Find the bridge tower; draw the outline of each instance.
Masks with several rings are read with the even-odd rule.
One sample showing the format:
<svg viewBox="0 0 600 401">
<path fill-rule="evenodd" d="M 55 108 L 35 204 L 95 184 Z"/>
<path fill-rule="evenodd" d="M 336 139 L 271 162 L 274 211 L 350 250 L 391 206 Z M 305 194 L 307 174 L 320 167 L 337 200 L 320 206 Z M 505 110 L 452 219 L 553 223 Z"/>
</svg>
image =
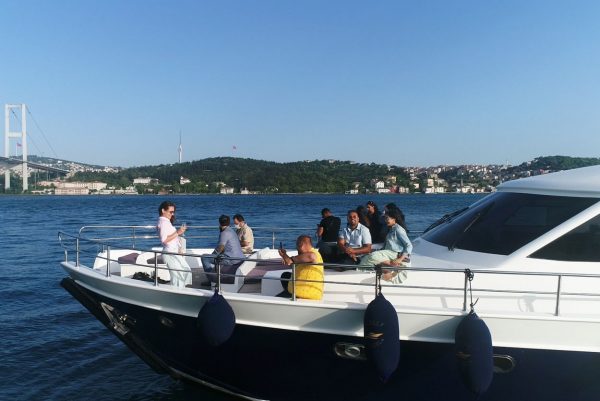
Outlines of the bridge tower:
<svg viewBox="0 0 600 401">
<path fill-rule="evenodd" d="M 22 156 L 22 181 L 23 191 L 28 191 L 28 167 L 27 162 L 28 152 L 26 136 L 26 104 L 5 104 L 5 137 L 4 156 L 8 158 L 10 157 L 9 151 L 10 149 L 10 138 L 18 138 L 21 140 Z M 21 115 L 21 131 L 11 131 L 10 122 L 10 113 L 20 109 Z M 10 169 L 7 169 L 5 173 L 5 190 L 10 189 Z"/>
</svg>

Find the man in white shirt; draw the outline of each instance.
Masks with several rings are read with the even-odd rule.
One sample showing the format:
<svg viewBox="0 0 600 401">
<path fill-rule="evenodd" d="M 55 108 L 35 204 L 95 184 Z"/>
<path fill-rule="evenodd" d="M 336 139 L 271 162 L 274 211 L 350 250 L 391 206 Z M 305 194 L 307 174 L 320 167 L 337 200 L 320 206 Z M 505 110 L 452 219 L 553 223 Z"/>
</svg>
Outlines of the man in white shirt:
<svg viewBox="0 0 600 401">
<path fill-rule="evenodd" d="M 251 254 L 253 251 L 254 241 L 253 232 L 251 228 L 246 224 L 244 217 L 240 214 L 236 214 L 233 219 L 236 229 L 236 233 L 239 239 L 242 250 L 244 254 Z"/>
<path fill-rule="evenodd" d="M 354 209 L 347 212 L 347 227 L 342 232 L 337 243 L 340 257 L 339 259 L 339 263 L 346 264 L 357 264 L 362 256 L 371 252 L 372 241 L 369 229 L 360 223 L 358 214 Z"/>
</svg>

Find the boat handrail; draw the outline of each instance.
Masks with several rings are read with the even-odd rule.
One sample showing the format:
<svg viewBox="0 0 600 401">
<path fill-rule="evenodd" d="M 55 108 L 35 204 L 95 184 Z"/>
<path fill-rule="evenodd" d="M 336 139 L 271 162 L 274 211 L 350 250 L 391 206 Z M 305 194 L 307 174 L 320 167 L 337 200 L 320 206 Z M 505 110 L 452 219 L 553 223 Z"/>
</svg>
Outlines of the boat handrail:
<svg viewBox="0 0 600 401">
<path fill-rule="evenodd" d="M 94 239 L 108 241 L 118 241 L 131 240 L 134 247 L 136 246 L 136 240 L 141 239 L 154 239 L 158 238 L 155 225 L 88 225 L 80 227 L 79 232 L 80 237 L 85 231 L 89 232 L 93 230 L 126 230 L 131 231 L 129 235 L 125 236 L 116 236 L 96 238 L 89 238 Z M 271 248 L 275 248 L 277 240 L 277 233 L 301 233 L 314 232 L 314 229 L 306 227 L 287 228 L 267 226 L 252 226 L 252 231 L 260 233 L 254 235 L 255 240 L 271 240 Z M 214 233 L 218 226 L 196 225 L 191 225 L 187 224 L 187 230 L 211 230 L 209 235 L 200 235 L 191 233 L 187 231 L 185 237 L 188 239 L 215 239 Z M 153 234 L 139 234 L 139 230 L 148 230 L 153 232 Z M 261 235 L 262 231 L 269 234 Z"/>
<path fill-rule="evenodd" d="M 464 285 L 460 287 L 451 287 L 402 285 L 403 288 L 454 291 L 463 291 L 463 310 L 467 310 L 467 295 L 469 291 L 469 281 L 473 279 L 473 275 L 487 275 L 491 274 L 508 275 L 553 277 L 557 279 L 555 291 L 531 291 L 520 289 L 510 289 L 476 288 L 477 292 L 530 294 L 543 295 L 555 295 L 555 316 L 560 316 L 560 304 L 561 296 L 577 296 L 600 297 L 600 293 L 578 292 L 565 292 L 561 290 L 562 279 L 566 277 L 587 278 L 600 278 L 600 274 L 587 273 L 502 270 L 455 268 L 414 267 L 386 267 L 386 270 L 424 272 L 439 272 L 464 274 Z M 111 258 L 110 253 L 112 245 L 108 242 L 93 238 L 86 238 L 81 235 L 82 229 L 79 234 L 75 235 L 59 231 L 58 238 L 65 255 L 65 262 L 69 262 L 69 248 L 66 243 L 67 238 L 75 242 L 76 266 L 80 266 L 80 254 L 87 254 L 88 250 L 83 247 L 81 242 L 91 243 L 96 246 L 101 246 L 106 255 L 99 254 L 96 249 L 93 253 L 95 258 L 106 260 L 106 276 L 111 277 L 110 266 L 111 262 L 119 263 L 117 259 Z M 159 266 L 158 256 L 163 254 L 180 255 L 194 258 L 209 257 L 217 259 L 215 272 L 217 276 L 217 286 L 221 287 L 221 277 L 246 277 L 243 275 L 227 273 L 221 273 L 220 264 L 224 259 L 239 262 L 249 259 L 243 258 L 228 258 L 212 254 L 200 255 L 196 253 L 175 253 L 154 249 L 131 248 L 132 251 L 148 252 L 154 254 L 154 284 L 159 285 L 158 270 L 178 270 L 172 268 Z M 324 283 L 353 285 L 354 286 L 373 286 L 373 283 L 362 283 L 325 280 Z M 355 269 L 357 265 L 346 265 L 327 263 L 322 263 L 325 268 Z M 296 265 L 289 266 L 293 273 L 290 281 L 294 282 L 298 281 L 315 282 L 314 280 L 301 280 L 296 278 Z M 266 277 L 262 280 L 281 280 L 280 278 Z M 131 263 L 137 266 L 149 267 L 148 264 Z M 392 284 L 382 284 L 383 288 L 396 286 Z M 101 228 L 120 227 L 124 226 L 96 226 Z M 130 226 L 147 228 L 152 226 Z M 376 270 L 376 268 L 366 268 L 366 270 Z M 292 297 L 295 301 L 295 292 Z"/>
</svg>

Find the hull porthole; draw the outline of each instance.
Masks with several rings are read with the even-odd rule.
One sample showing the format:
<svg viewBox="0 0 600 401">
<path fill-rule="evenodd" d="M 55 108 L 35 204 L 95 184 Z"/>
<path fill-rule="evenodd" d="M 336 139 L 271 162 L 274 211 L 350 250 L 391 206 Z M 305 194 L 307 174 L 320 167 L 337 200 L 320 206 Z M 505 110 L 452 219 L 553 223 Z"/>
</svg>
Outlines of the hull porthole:
<svg viewBox="0 0 600 401">
<path fill-rule="evenodd" d="M 516 360 L 512 356 L 508 355 L 502 355 L 494 354 L 493 359 L 493 369 L 494 373 L 498 373 L 503 374 L 511 372 L 515 368 L 516 364 Z"/>
<path fill-rule="evenodd" d="M 364 345 L 351 343 L 339 342 L 334 345 L 334 351 L 338 357 L 346 359 L 359 360 L 364 361 L 367 359 Z"/>
</svg>

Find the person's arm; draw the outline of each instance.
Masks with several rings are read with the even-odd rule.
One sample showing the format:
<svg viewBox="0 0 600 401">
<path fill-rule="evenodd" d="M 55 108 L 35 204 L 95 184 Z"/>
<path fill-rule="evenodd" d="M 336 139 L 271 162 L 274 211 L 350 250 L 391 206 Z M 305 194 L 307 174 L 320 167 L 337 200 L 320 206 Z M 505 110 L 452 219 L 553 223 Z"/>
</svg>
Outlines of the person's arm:
<svg viewBox="0 0 600 401">
<path fill-rule="evenodd" d="M 166 234 L 169 228 L 162 224 L 159 228 L 160 233 L 159 233 L 161 241 L 162 244 L 165 245 L 184 233 L 185 233 L 186 229 L 186 227 L 180 227 L 179 229 L 174 232 L 170 234 Z"/>
<path fill-rule="evenodd" d="M 302 263 L 314 263 L 317 261 L 316 256 L 313 252 L 309 252 L 295 256 L 291 257 L 287 255 L 287 251 L 284 249 L 279 249 L 279 255 L 282 257 L 284 264 L 288 265 Z"/>
<path fill-rule="evenodd" d="M 291 265 L 293 262 L 291 258 L 288 254 L 287 256 L 287 252 L 285 249 L 281 248 L 277 250 L 280 256 L 281 256 L 285 265 Z"/>
<path fill-rule="evenodd" d="M 243 248 L 244 247 L 250 246 L 253 241 L 253 235 L 252 231 L 248 226 L 244 226 L 240 234 L 241 234 L 239 240 L 240 240 L 240 244 Z"/>
<path fill-rule="evenodd" d="M 352 248 L 348 247 L 346 253 L 347 253 L 351 256 L 355 256 L 367 254 L 371 252 L 371 246 L 373 246 L 369 243 L 370 244 L 365 244 L 362 246 L 358 248 Z"/>
<path fill-rule="evenodd" d="M 223 231 L 222 230 L 219 236 L 219 242 L 217 246 L 214 251 L 214 253 L 219 254 L 223 252 L 225 248 L 225 246 L 227 239 L 225 235 L 223 233 L 225 232 Z"/>
<path fill-rule="evenodd" d="M 305 252 L 307 253 L 300 254 L 296 256 L 294 256 L 290 258 L 295 264 L 300 263 L 314 263 L 318 261 L 314 252 Z"/>
<path fill-rule="evenodd" d="M 322 237 L 324 230 L 324 228 L 322 226 L 318 225 L 316 232 L 317 237 L 320 238 Z"/>
<path fill-rule="evenodd" d="M 406 232 L 403 228 L 399 227 L 397 234 L 399 241 L 402 244 L 403 248 L 402 255 L 408 257 L 412 252 L 413 246 Z"/>
</svg>

